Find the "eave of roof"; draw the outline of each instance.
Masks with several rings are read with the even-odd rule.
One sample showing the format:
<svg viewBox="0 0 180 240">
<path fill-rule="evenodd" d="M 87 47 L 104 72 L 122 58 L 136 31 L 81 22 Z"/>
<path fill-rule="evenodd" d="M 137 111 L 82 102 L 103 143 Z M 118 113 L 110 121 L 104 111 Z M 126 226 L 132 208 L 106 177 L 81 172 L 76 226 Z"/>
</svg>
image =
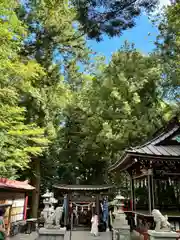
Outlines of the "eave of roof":
<svg viewBox="0 0 180 240">
<path fill-rule="evenodd" d="M 54 188 L 62 190 L 71 191 L 82 191 L 86 190 L 87 191 L 100 191 L 107 190 L 112 188 L 112 186 L 106 185 L 97 185 L 99 186 L 93 185 L 68 185 L 62 184 L 60 185 L 53 185 Z"/>
<path fill-rule="evenodd" d="M 17 190 L 15 189 L 19 190 L 26 191 L 34 190 L 35 188 L 29 184 L 28 183 L 27 181 L 22 182 L 24 181 L 11 180 L 4 178 L 0 178 L 0 189 L 13 190 Z"/>
<path fill-rule="evenodd" d="M 180 145 L 169 145 L 164 146 L 159 144 L 180 130 L 180 124 L 176 122 L 177 123 L 167 131 L 160 134 L 154 138 L 150 141 L 146 142 L 145 144 L 135 148 L 130 149 L 125 151 L 120 160 L 119 160 L 108 169 L 109 171 L 113 171 L 117 169 L 121 170 L 121 171 L 125 170 L 131 166 L 137 161 L 136 158 L 137 157 L 155 158 L 159 158 L 163 160 L 169 160 L 173 159 L 176 160 L 180 160 Z"/>
<path fill-rule="evenodd" d="M 109 172 L 111 172 L 117 169 L 123 171 L 127 169 L 137 162 L 137 159 L 135 158 L 142 157 L 142 158 L 146 157 L 146 159 L 153 159 L 168 160 L 180 160 L 180 156 L 171 156 L 159 155 L 149 154 L 134 152 L 130 150 L 126 150 L 122 157 L 121 156 L 121 160 L 116 162 L 111 166 L 108 169 Z"/>
<path fill-rule="evenodd" d="M 178 125 L 180 124 L 175 124 L 172 129 L 166 132 L 163 132 L 154 138 L 144 144 L 139 147 L 142 147 L 150 144 L 154 145 L 158 144 L 166 139 L 172 135 L 177 131 L 178 131 L 180 126 Z"/>
<path fill-rule="evenodd" d="M 119 168 L 120 165 L 122 170 L 128 169 L 127 168 L 127 167 L 132 165 L 134 162 L 130 162 L 129 161 L 131 157 L 131 154 L 130 154 L 125 151 L 121 158 L 121 161 L 119 161 L 115 162 L 112 166 L 109 167 L 108 171 L 110 171 L 110 172 L 118 168 Z M 129 165 L 128 163 L 129 162 Z"/>
<path fill-rule="evenodd" d="M 151 144 L 150 144 L 143 147 L 135 148 L 127 151 L 128 153 L 135 154 L 140 154 L 153 156 L 170 157 L 180 157 L 180 144 L 179 146 L 177 145 L 173 146 L 175 145 L 170 146 L 172 145 L 165 146 L 159 145 L 161 146 L 155 146 Z"/>
</svg>

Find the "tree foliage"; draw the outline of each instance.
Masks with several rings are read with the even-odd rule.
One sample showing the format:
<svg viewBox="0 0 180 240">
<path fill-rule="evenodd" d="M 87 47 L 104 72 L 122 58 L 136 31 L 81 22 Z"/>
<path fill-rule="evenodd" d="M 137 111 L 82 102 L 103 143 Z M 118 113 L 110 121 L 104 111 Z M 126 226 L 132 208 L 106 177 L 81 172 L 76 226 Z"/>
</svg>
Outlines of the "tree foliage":
<svg viewBox="0 0 180 240">
<path fill-rule="evenodd" d="M 46 137 L 53 142 L 63 120 L 62 112 L 67 103 L 71 101 L 72 92 L 74 88 L 73 79 L 73 75 L 78 71 L 77 63 L 81 62 L 85 63 L 88 59 L 89 50 L 86 46 L 86 42 L 78 28 L 74 27 L 73 22 L 75 12 L 73 8 L 67 8 L 63 1 L 28 1 L 26 5 L 24 3 L 17 8 L 17 13 L 20 19 L 26 24 L 28 31 L 28 35 L 24 41 L 24 45 L 21 49 L 21 58 L 26 60 L 30 58 L 36 60 L 40 66 L 44 69 L 45 75 L 41 77 L 39 81 L 34 81 L 33 89 L 27 88 L 22 94 L 24 100 L 21 104 L 26 110 L 26 123 L 29 124 L 32 120 L 40 127 L 45 129 Z M 40 188 L 42 182 L 42 189 L 47 184 L 52 185 L 54 176 L 57 172 L 53 170 L 57 167 L 55 159 L 49 158 L 49 149 L 43 152 L 43 156 L 32 158 L 31 167 L 30 171 L 22 173 L 22 178 L 29 178 L 32 184 L 37 189 L 33 193 L 33 203 L 32 216 L 37 217 Z"/>
<path fill-rule="evenodd" d="M 153 10 L 158 2 L 157 0 L 126 0 L 117 1 L 107 0 L 100 0 L 102 1 L 96 0 L 72 0 L 72 2 L 76 8 L 78 13 L 77 16 L 77 20 L 80 22 L 85 33 L 87 33 L 90 38 L 94 38 L 99 41 L 104 33 L 111 37 L 122 34 L 124 30 L 131 28 L 135 26 L 135 19 L 141 14 L 144 9 L 148 12 Z"/>
<path fill-rule="evenodd" d="M 159 35 L 157 41 L 157 45 L 159 57 L 163 65 L 164 79 L 162 86 L 163 89 L 165 94 L 165 97 L 179 104 L 180 100 L 180 45 L 180 18 L 179 20 L 180 5 L 179 1 L 177 1 L 172 4 L 165 9 L 162 15 L 161 21 L 159 25 L 160 34 Z"/>
<path fill-rule="evenodd" d="M 22 22 L 18 19 L 14 9 L 16 5 L 16 1 L 10 0 L 12 1 L 3 0 L 0 4 L 0 39 L 1 43 L 0 54 L 0 117 L 0 150 L 1 148 L 0 166 L 1 176 L 16 177 L 16 174 L 19 169 L 23 170 L 28 167 L 31 156 L 36 156 L 42 154 L 44 144 L 47 144 L 47 140 L 44 136 L 44 129 L 40 128 L 33 122 L 25 125 L 25 115 L 26 109 L 20 106 L 20 103 L 23 99 L 20 93 L 25 90 L 27 86 L 31 87 L 35 79 L 38 81 L 41 76 L 44 75 L 43 69 L 33 60 L 22 61 L 18 55 L 22 40 L 26 33 L 26 29 Z M 9 8 L 9 6 L 14 6 L 14 8 Z"/>
<path fill-rule="evenodd" d="M 161 66 L 154 55 L 150 56 L 144 56 L 126 42 L 125 46 L 114 54 L 111 61 L 108 65 L 102 64 L 98 66 L 97 73 L 94 77 L 88 77 L 81 91 L 75 95 L 72 104 L 67 107 L 64 112 L 65 116 L 65 124 L 59 132 L 52 156 L 60 160 L 60 166 L 66 166 L 67 172 L 63 171 L 60 177 L 66 177 L 62 174 L 70 174 L 69 179 L 74 182 L 78 175 L 83 183 L 101 183 L 108 181 L 106 173 L 107 167 L 114 161 L 118 160 L 124 149 L 142 143 L 165 121 L 164 114 L 169 108 L 161 99 L 161 92 L 159 88 L 162 79 L 161 74 Z"/>
<path fill-rule="evenodd" d="M 136 17 L 140 14 L 142 9 L 151 10 L 156 4 L 157 0 L 125 1 L 82 1 L 81 5 L 75 0 L 69 4 L 62 0 L 24 1 L 20 5 L 14 0 L 3 0 L 0 4 L 0 86 L 0 147 L 1 151 L 0 164 L 1 176 L 16 176 L 20 174 L 21 178 L 30 178 L 36 189 L 33 196 L 35 217 L 37 214 L 39 189 L 42 182 L 43 187 L 51 186 L 55 181 L 74 183 L 79 179 L 80 183 L 99 184 L 113 180 L 107 177 L 107 167 L 115 161 L 119 159 L 124 149 L 144 142 L 172 114 L 171 109 L 164 100 L 163 91 L 170 100 L 170 90 L 178 103 L 179 79 L 179 2 L 165 9 L 164 21 L 159 25 L 160 35 L 157 43 L 158 47 L 155 53 L 145 56 L 139 52 L 131 45 L 127 43 L 118 51 L 114 53 L 110 62 L 106 64 L 103 57 L 96 58 L 94 64 L 88 60 L 92 54 L 86 45 L 85 33 L 91 38 L 100 40 L 104 32 L 110 36 L 119 35 L 125 30 L 134 26 Z M 124 180 L 114 177 L 113 181 Z M 84 72 L 79 63 L 83 64 Z M 29 166 L 28 172 L 24 170 Z"/>
</svg>

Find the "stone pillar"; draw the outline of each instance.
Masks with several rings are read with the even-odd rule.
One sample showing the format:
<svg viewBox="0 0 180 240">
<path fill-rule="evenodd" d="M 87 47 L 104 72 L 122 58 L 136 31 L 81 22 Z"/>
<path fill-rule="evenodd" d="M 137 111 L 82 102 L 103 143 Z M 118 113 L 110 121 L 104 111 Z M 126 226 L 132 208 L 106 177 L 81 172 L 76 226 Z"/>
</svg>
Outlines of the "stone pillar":
<svg viewBox="0 0 180 240">
<path fill-rule="evenodd" d="M 180 234 L 177 233 L 172 231 L 168 232 L 165 232 L 161 231 L 163 232 L 158 232 L 154 230 L 150 230 L 149 229 L 148 234 L 150 238 L 150 240 L 175 240 L 179 239 L 180 235 Z"/>
<path fill-rule="evenodd" d="M 65 234 L 66 232 L 65 228 L 61 229 L 51 229 L 41 228 L 40 227 L 38 236 L 37 240 L 64 240 Z"/>
</svg>

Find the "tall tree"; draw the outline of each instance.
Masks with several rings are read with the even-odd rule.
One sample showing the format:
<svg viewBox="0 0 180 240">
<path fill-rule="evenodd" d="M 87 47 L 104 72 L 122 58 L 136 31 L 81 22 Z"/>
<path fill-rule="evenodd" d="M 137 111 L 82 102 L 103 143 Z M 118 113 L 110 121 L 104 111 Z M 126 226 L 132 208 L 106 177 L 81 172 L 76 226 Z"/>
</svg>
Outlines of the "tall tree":
<svg viewBox="0 0 180 240">
<path fill-rule="evenodd" d="M 163 76 L 164 76 L 162 84 L 162 89 L 164 93 L 164 96 L 167 100 L 172 102 L 176 107 L 178 113 L 180 112 L 179 108 L 180 102 L 180 30 L 179 32 L 180 26 L 180 21 L 179 17 L 180 7 L 180 2 L 175 0 L 170 2 L 173 3 L 164 10 L 159 26 L 160 33 L 157 39 L 157 53 L 160 59 L 163 66 Z M 179 143 L 180 136 L 178 136 L 177 140 Z"/>
<path fill-rule="evenodd" d="M 76 0 L 72 0 L 72 2 L 76 8 L 78 13 L 77 15 L 77 19 L 82 25 L 84 32 L 87 33 L 90 38 L 94 38 L 99 41 L 104 33 L 111 37 L 122 34 L 124 30 L 131 28 L 135 26 L 135 19 L 145 10 L 148 12 L 153 11 L 159 0 L 114 0 L 116 1 L 108 0 L 80 0 L 82 1 Z"/>
<path fill-rule="evenodd" d="M 111 61 L 106 67 L 104 63 L 98 64 L 98 68 L 94 77 L 88 77 L 81 90 L 74 98 L 73 104 L 69 105 L 65 112 L 66 119 L 64 127 L 60 130 L 57 138 L 55 150 L 60 149 L 52 153 L 53 157 L 61 159 L 61 164 L 71 169 L 68 173 L 72 182 L 79 176 L 82 183 L 103 183 L 108 181 L 106 171 L 109 164 L 119 159 L 124 149 L 141 143 L 147 139 L 161 125 L 164 120 L 164 112 L 169 108 L 161 99 L 161 91 L 158 90 L 162 80 L 161 72 L 162 74 L 161 66 L 158 62 L 156 56 L 144 56 L 130 45 L 126 43 L 122 48 L 114 54 Z M 74 175 L 71 174 L 73 167 L 77 167 L 73 170 Z M 60 176 L 63 178 L 62 171 Z"/>
<path fill-rule="evenodd" d="M 2 0 L 0 4 L 0 39 L 1 43 L 0 58 L 0 132 L 0 146 L 1 151 L 0 162 L 1 177 L 5 177 L 16 178 L 19 170 L 23 170 L 27 168 L 32 156 L 37 156 L 42 154 L 43 148 L 42 144 L 47 144 L 47 140 L 44 136 L 44 129 L 40 128 L 33 122 L 26 124 L 25 121 L 26 109 L 20 106 L 20 104 L 23 100 L 20 94 L 24 89 L 31 88 L 33 82 L 39 79 L 44 74 L 42 68 L 33 60 L 22 61 L 18 55 L 22 39 L 26 34 L 26 27 L 19 21 L 15 12 L 16 1 L 12 0 L 8 1 L 6 0 Z M 10 8 L 9 6 L 15 6 Z"/>
<path fill-rule="evenodd" d="M 24 100 L 21 105 L 26 108 L 26 115 L 27 123 L 35 121 L 39 127 L 45 128 L 46 136 L 52 140 L 56 135 L 56 133 L 60 126 L 62 119 L 62 110 L 71 98 L 71 90 L 73 90 L 73 84 L 70 78 L 71 66 L 75 66 L 78 61 L 87 61 L 89 52 L 85 45 L 85 39 L 81 36 L 83 35 L 78 29 L 73 26 L 73 23 L 75 12 L 73 8 L 67 8 L 63 1 L 28 1 L 27 6 L 22 5 L 17 10 L 19 18 L 23 20 L 28 27 L 29 33 L 28 38 L 24 41 L 24 45 L 21 52 L 22 59 L 33 58 L 45 69 L 45 74 L 40 80 L 34 82 L 34 91 L 26 91 L 22 92 L 22 96 L 24 96 Z M 38 208 L 41 177 L 41 172 L 43 177 L 45 176 L 47 167 L 53 166 L 53 164 L 49 164 L 49 155 L 47 150 L 41 158 L 33 158 L 30 175 L 32 184 L 36 187 L 36 191 L 33 192 L 33 204 L 32 215 L 36 218 Z M 50 173 L 53 173 L 53 170 L 48 172 L 50 178 Z"/>
<path fill-rule="evenodd" d="M 164 9 L 161 20 L 159 26 L 160 33 L 157 39 L 157 48 L 160 60 L 161 60 L 163 67 L 164 76 L 164 80 L 162 85 L 163 91 L 164 89 L 165 96 L 167 99 L 172 101 L 178 103 L 180 102 L 180 93 L 179 95 L 180 89 L 180 30 L 179 32 L 180 26 L 180 18 L 179 20 L 180 5 L 179 1 L 173 1 L 172 5 L 171 5 Z"/>
</svg>

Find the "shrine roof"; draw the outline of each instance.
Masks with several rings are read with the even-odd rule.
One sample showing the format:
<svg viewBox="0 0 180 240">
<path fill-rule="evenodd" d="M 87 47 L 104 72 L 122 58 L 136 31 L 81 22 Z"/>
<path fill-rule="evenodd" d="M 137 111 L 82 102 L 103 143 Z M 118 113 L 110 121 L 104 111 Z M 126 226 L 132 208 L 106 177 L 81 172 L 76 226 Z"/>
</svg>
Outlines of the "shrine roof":
<svg viewBox="0 0 180 240">
<path fill-rule="evenodd" d="M 125 151 L 120 160 L 118 161 L 113 165 L 109 168 L 109 171 L 112 171 L 118 168 L 119 169 L 126 169 L 134 163 L 133 158 L 137 157 L 146 157 L 146 158 L 150 157 L 165 159 L 176 159 L 180 160 L 180 144 L 177 139 L 180 133 L 180 124 L 178 120 L 175 121 L 171 122 L 170 122 L 163 131 L 159 133 L 153 138 L 149 141 L 142 145 L 137 147 L 131 148 Z"/>
<path fill-rule="evenodd" d="M 24 190 L 22 191 L 34 190 L 35 188 L 29 184 L 28 183 L 27 181 L 22 181 L 12 180 L 5 178 L 0 178 L 0 189 L 13 190 Z"/>
<path fill-rule="evenodd" d="M 161 156 L 169 156 L 176 157 L 180 156 L 180 146 L 176 145 L 178 146 L 171 145 L 165 146 L 157 146 L 150 144 L 147 145 L 142 147 L 137 148 L 133 148 L 130 150 L 125 151 L 128 153 L 136 153 L 152 155 Z"/>
<path fill-rule="evenodd" d="M 53 185 L 54 188 L 63 190 L 74 191 L 100 191 L 107 190 L 112 188 L 112 186 L 108 185 L 71 185 L 61 184 L 59 185 Z"/>
</svg>

